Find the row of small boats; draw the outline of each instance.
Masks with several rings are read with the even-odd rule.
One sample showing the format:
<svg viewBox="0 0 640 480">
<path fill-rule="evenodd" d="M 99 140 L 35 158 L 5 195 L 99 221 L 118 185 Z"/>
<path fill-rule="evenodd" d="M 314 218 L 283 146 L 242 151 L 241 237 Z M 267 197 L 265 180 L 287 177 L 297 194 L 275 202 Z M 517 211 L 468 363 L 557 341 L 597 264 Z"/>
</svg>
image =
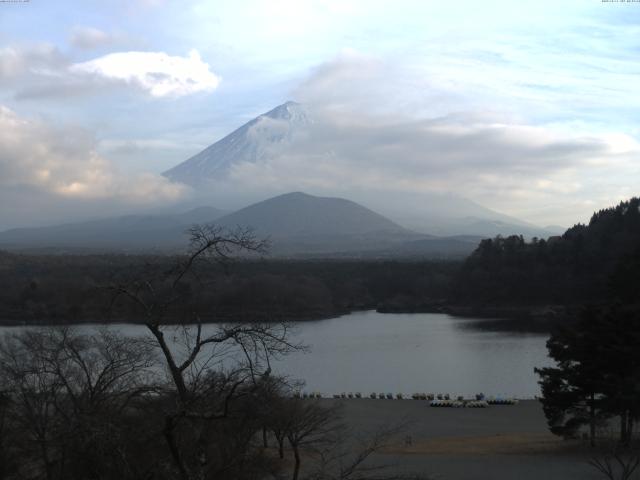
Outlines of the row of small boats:
<svg viewBox="0 0 640 480">
<path fill-rule="evenodd" d="M 431 407 L 450 407 L 457 408 L 461 407 L 478 408 L 484 408 L 490 405 L 514 405 L 518 403 L 517 399 L 509 397 L 487 397 L 483 394 L 476 394 L 474 399 L 465 399 L 462 395 L 452 399 L 449 394 L 415 393 L 410 396 L 414 400 L 422 400 L 429 401 Z M 380 393 L 372 392 L 369 396 L 370 399 L 402 400 L 406 397 L 401 393 Z M 360 399 L 365 397 L 359 392 L 344 392 L 332 395 L 334 399 Z M 293 396 L 296 398 L 313 399 L 324 398 L 320 392 L 295 392 Z"/>
<path fill-rule="evenodd" d="M 323 398 L 322 394 L 319 392 L 294 392 L 293 397 L 296 398 L 301 398 L 308 399 L 306 398 L 313 399 L 319 399 Z"/>
<path fill-rule="evenodd" d="M 459 398 L 455 400 L 439 400 L 437 399 L 430 401 L 430 406 L 433 407 L 468 408 L 485 408 L 491 405 L 514 405 L 518 403 L 518 400 L 513 398 L 497 398 L 491 397 L 487 399 L 464 400 Z"/>
<path fill-rule="evenodd" d="M 431 407 L 459 408 L 485 408 L 489 406 L 488 402 L 483 400 L 480 401 L 476 400 L 463 401 L 455 400 L 433 400 L 429 403 Z"/>
</svg>

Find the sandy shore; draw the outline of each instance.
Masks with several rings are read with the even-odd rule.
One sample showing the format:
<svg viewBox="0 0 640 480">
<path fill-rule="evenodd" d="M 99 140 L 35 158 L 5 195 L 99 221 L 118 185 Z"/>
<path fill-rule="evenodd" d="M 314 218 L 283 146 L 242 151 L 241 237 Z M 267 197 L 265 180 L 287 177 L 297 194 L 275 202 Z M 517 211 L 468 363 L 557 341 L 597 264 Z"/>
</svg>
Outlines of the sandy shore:
<svg viewBox="0 0 640 480">
<path fill-rule="evenodd" d="M 435 479 L 465 480 L 469 479 L 522 480 L 564 480 L 571 479 L 592 480 L 603 478 L 587 463 L 591 453 L 581 442 L 567 442 L 549 434 L 540 403 L 534 400 L 523 401 L 513 406 L 494 406 L 484 409 L 431 408 L 426 401 L 397 400 L 346 399 L 342 400 L 322 400 L 328 404 L 340 403 L 343 407 L 344 420 L 353 432 L 359 432 L 363 435 L 369 434 L 382 427 L 403 424 L 405 429 L 396 442 L 376 457 L 376 462 L 396 464 L 401 471 L 421 473 Z"/>
</svg>

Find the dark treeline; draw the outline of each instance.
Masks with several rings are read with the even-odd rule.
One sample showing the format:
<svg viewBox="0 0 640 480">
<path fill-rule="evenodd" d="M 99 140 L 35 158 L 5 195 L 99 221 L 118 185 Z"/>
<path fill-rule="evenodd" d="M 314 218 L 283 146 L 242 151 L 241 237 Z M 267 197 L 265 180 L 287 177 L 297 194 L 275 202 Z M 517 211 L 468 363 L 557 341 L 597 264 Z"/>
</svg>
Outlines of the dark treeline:
<svg viewBox="0 0 640 480">
<path fill-rule="evenodd" d="M 197 279 L 191 279 L 183 288 L 205 317 L 204 321 L 231 318 L 235 320 L 262 318 L 293 319 L 323 318 L 359 309 L 373 309 L 385 304 L 403 309 L 420 309 L 435 302 L 441 302 L 448 296 L 451 279 L 460 265 L 456 262 L 330 261 L 247 260 L 234 262 L 231 268 L 221 269 L 212 264 L 199 265 Z M 111 305 L 109 285 L 146 275 L 151 276 L 172 269 L 179 258 L 163 256 L 92 255 L 86 256 L 66 255 L 32 256 L 0 253 L 0 320 L 6 323 L 131 322 L 141 321 L 126 305 Z M 182 321 L 178 311 L 174 321 Z"/>
<path fill-rule="evenodd" d="M 588 225 L 579 224 L 569 229 L 560 237 L 537 239 L 527 242 L 520 236 L 483 240 L 474 252 L 466 261 L 454 280 L 452 299 L 461 304 L 528 305 L 552 304 L 561 305 L 606 301 L 614 297 L 624 302 L 638 302 L 638 287 L 640 280 L 640 199 L 634 198 L 615 207 L 595 212 Z"/>
</svg>

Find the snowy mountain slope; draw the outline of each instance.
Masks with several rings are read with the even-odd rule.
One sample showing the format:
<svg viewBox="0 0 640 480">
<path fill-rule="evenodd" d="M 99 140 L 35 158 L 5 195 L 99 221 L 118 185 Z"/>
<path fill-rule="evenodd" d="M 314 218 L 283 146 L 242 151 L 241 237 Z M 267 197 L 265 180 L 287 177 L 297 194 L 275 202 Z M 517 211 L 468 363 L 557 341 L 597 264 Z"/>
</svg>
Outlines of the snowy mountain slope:
<svg viewBox="0 0 640 480">
<path fill-rule="evenodd" d="M 243 162 L 255 163 L 278 154 L 289 144 L 295 134 L 306 129 L 311 122 L 308 112 L 301 104 L 289 101 L 254 119 L 237 129 L 222 139 L 175 167 L 162 174 L 171 180 L 197 187 L 212 179 L 223 179 L 233 164 Z"/>
</svg>

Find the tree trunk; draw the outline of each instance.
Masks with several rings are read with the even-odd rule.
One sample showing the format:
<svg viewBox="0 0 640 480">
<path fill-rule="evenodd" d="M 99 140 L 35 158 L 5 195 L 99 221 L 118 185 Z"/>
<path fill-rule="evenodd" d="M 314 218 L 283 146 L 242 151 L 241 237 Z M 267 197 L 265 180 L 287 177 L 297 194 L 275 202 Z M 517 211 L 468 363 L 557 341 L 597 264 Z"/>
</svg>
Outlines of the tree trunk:
<svg viewBox="0 0 640 480">
<path fill-rule="evenodd" d="M 40 442 L 40 448 L 46 474 L 46 478 L 49 480 L 53 480 L 53 474 L 52 467 L 51 463 L 49 459 L 48 450 L 45 441 L 41 440 Z"/>
<path fill-rule="evenodd" d="M 625 410 L 624 409 L 620 416 L 620 421 L 621 419 L 620 426 L 620 442 L 623 446 L 627 446 L 628 444 L 627 427 L 628 427 L 627 422 L 627 411 Z"/>
<path fill-rule="evenodd" d="M 264 448 L 268 448 L 268 447 L 267 428 L 263 426 L 262 431 L 263 444 Z"/>
<path fill-rule="evenodd" d="M 299 473 L 301 460 L 300 457 L 298 448 L 296 445 L 292 445 L 292 450 L 293 448 L 295 462 L 294 466 L 294 470 L 292 480 L 298 480 Z"/>
<path fill-rule="evenodd" d="M 160 327 L 151 323 L 146 323 L 147 327 L 157 340 L 165 358 L 166 362 L 175 385 L 179 397 L 182 402 L 187 402 L 188 392 L 182 372 L 176 364 L 172 353 L 168 346 L 163 333 Z"/>
<path fill-rule="evenodd" d="M 595 397 L 592 392 L 590 399 L 590 446 L 595 447 L 596 426 L 595 403 Z"/>
<path fill-rule="evenodd" d="M 284 459 L 284 438 L 277 437 L 278 444 L 279 458 L 282 459 Z"/>
<path fill-rule="evenodd" d="M 184 464 L 178 447 L 175 441 L 174 432 L 175 423 L 173 418 L 168 415 L 165 419 L 165 425 L 163 432 L 173 460 L 180 473 L 181 480 L 189 480 L 190 477 Z"/>
</svg>

